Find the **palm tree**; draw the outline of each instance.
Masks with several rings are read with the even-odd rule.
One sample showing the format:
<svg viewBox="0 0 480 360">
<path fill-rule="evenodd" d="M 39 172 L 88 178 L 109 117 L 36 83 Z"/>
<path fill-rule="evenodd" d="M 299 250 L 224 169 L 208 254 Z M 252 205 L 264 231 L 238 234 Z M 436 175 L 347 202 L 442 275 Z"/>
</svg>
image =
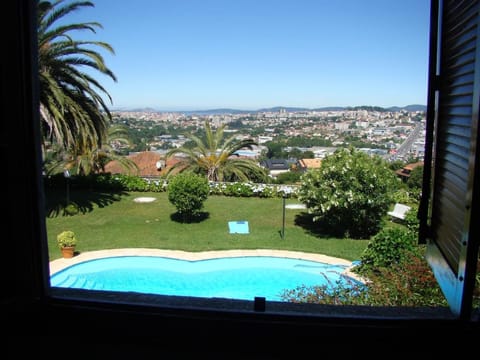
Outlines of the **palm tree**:
<svg viewBox="0 0 480 360">
<path fill-rule="evenodd" d="M 105 167 L 108 162 L 115 161 L 126 170 L 133 173 L 139 170 L 136 163 L 130 159 L 118 153 L 111 144 L 120 144 L 131 145 L 126 126 L 117 124 L 110 126 L 107 132 L 107 136 L 102 143 L 102 148 L 92 147 L 82 148 L 80 144 L 76 147 L 70 147 L 67 153 L 62 148 L 58 148 L 56 152 L 48 152 L 49 156 L 45 166 L 47 174 L 51 175 L 63 172 L 65 170 L 71 170 L 74 174 L 81 175 L 87 175 L 93 173 L 105 172 Z"/>
<path fill-rule="evenodd" d="M 40 111 L 44 145 L 48 142 L 56 143 L 70 152 L 74 149 L 87 149 L 100 148 L 107 132 L 108 124 L 111 119 L 111 115 L 102 95 L 113 101 L 103 86 L 83 69 L 95 70 L 107 76 L 116 81 L 116 77 L 106 65 L 101 54 L 91 47 L 98 47 L 111 53 L 115 53 L 109 44 L 97 41 L 79 41 L 74 39 L 72 32 L 84 30 L 96 32 L 96 28 L 101 28 L 100 24 L 95 22 L 68 24 L 58 24 L 64 16 L 83 7 L 94 7 L 93 3 L 86 1 L 74 1 L 68 4 L 63 4 L 65 0 L 57 0 L 52 2 L 38 0 L 38 45 L 39 65 Z"/>
<path fill-rule="evenodd" d="M 217 128 L 214 133 L 208 121 L 205 121 L 205 137 L 203 139 L 191 134 L 184 134 L 194 144 L 193 148 L 184 146 L 170 150 L 166 156 L 167 158 L 177 154 L 180 155 L 180 161 L 174 164 L 169 170 L 169 174 L 175 173 L 175 170 L 182 171 L 188 170 L 201 174 L 205 174 L 209 181 L 247 181 L 253 178 L 265 179 L 266 175 L 265 170 L 252 160 L 240 157 L 236 152 L 241 149 L 251 149 L 258 144 L 251 139 L 236 140 L 236 134 L 224 139 L 224 132 L 226 125 L 224 124 Z"/>
</svg>

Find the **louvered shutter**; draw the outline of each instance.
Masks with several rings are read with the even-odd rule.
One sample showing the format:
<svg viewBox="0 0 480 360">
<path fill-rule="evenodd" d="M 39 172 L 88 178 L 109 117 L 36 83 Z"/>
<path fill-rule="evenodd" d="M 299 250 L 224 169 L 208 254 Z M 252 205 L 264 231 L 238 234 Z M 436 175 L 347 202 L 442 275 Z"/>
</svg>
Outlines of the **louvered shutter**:
<svg viewBox="0 0 480 360">
<path fill-rule="evenodd" d="M 480 71 L 479 15 L 480 1 L 432 0 L 432 24 L 431 33 L 429 101 L 427 112 L 427 148 L 425 161 L 431 165 L 424 175 L 424 183 L 422 203 L 420 207 L 420 236 L 427 244 L 427 259 L 446 297 L 453 312 L 461 317 L 470 316 L 476 264 L 478 253 L 478 228 L 480 224 L 478 213 L 478 204 L 473 203 L 478 191 L 477 161 L 478 157 L 477 141 L 478 130 Z"/>
</svg>

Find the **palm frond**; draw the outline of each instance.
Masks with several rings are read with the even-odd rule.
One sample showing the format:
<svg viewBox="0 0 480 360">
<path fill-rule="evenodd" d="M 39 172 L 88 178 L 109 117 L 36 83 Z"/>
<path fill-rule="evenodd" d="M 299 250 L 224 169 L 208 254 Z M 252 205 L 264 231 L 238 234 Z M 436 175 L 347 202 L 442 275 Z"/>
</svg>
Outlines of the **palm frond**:
<svg viewBox="0 0 480 360">
<path fill-rule="evenodd" d="M 257 179 L 262 177 L 265 172 L 256 162 L 249 159 L 245 159 L 237 158 L 233 156 L 236 151 L 245 148 L 252 149 L 256 143 L 251 139 L 246 139 L 238 140 L 234 135 L 224 139 L 225 124 L 221 125 L 214 132 L 208 120 L 205 123 L 205 136 L 203 140 L 197 136 L 190 134 L 184 135 L 195 144 L 194 148 L 179 147 L 171 150 L 166 154 L 167 158 L 177 155 L 182 155 L 179 162 L 170 169 L 169 175 L 180 169 L 182 171 L 188 170 L 205 175 L 209 181 L 222 181 L 225 179 L 246 181 L 252 176 Z"/>
</svg>

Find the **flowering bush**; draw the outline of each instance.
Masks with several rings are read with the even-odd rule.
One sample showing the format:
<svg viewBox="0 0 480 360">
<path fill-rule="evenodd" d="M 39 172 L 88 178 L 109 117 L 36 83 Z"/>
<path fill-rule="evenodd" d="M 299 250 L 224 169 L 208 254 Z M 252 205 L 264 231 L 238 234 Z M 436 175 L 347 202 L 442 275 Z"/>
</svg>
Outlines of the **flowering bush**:
<svg viewBox="0 0 480 360">
<path fill-rule="evenodd" d="M 299 190 L 298 199 L 307 205 L 308 211 L 324 232 L 335 236 L 357 238 L 368 238 L 381 230 L 382 220 L 392 202 L 392 195 L 399 182 L 395 175 L 381 158 L 371 156 L 361 151 L 351 148 L 349 149 L 340 149 L 325 158 L 320 169 L 307 171 L 302 177 L 302 183 Z"/>
<path fill-rule="evenodd" d="M 92 174 L 88 176 L 78 176 L 71 179 L 71 184 L 77 189 L 85 188 L 91 190 L 127 191 L 144 192 L 166 192 L 167 190 L 169 181 L 164 178 L 151 178 L 120 174 L 101 173 L 103 174 Z M 267 198 L 280 197 L 296 197 L 298 185 L 268 184 L 244 182 L 209 182 L 210 192 L 211 195 L 219 195 L 241 197 L 263 197 Z M 47 177 L 45 181 L 47 187 L 62 187 L 64 180 L 63 175 Z"/>
<path fill-rule="evenodd" d="M 294 185 L 283 185 L 242 182 L 210 182 L 210 194 L 214 195 L 218 195 L 242 197 L 262 197 L 266 198 L 283 197 L 296 197 L 297 195 L 298 186 Z"/>
</svg>

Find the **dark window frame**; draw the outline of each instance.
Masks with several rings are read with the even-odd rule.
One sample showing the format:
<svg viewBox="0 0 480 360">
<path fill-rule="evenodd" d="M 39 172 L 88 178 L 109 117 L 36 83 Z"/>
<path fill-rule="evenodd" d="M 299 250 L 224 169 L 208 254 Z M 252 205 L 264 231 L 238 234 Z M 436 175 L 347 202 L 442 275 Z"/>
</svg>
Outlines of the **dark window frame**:
<svg viewBox="0 0 480 360">
<path fill-rule="evenodd" d="M 479 249 L 480 235 L 475 219 L 479 217 L 478 203 L 480 180 L 478 175 L 480 154 L 477 141 L 479 129 L 480 77 L 480 0 L 465 1 L 432 0 L 431 7 L 430 52 L 425 161 L 421 204 L 419 208 L 420 228 L 420 242 L 427 244 L 427 259 L 453 313 L 464 320 L 473 316 L 472 302 Z"/>
<path fill-rule="evenodd" d="M 52 346 L 35 346 L 36 354 L 54 352 L 60 338 L 73 338 L 74 344 L 66 347 L 77 354 L 90 354 L 91 347 L 83 347 L 85 343 L 99 345 L 124 355 L 136 347 L 134 342 L 119 342 L 126 336 L 134 336 L 155 354 L 184 354 L 188 353 L 225 355 L 284 356 L 292 350 L 298 355 L 310 355 L 314 349 L 320 354 L 341 352 L 344 356 L 372 352 L 386 345 L 396 346 L 397 353 L 419 353 L 416 348 L 417 340 L 427 335 L 435 335 L 437 341 L 456 341 L 464 343 L 479 335 L 479 320 L 462 321 L 448 312 L 439 314 L 436 309 L 373 308 L 333 306 L 310 306 L 302 304 L 267 304 L 265 309 L 255 303 L 246 301 L 205 301 L 186 298 L 155 297 L 86 291 L 66 290 L 59 292 L 49 287 L 48 257 L 41 166 L 40 134 L 38 112 L 35 21 L 36 0 L 8 0 L 2 7 L 9 21 L 3 21 L 6 47 L 10 56 L 2 58 L 2 87 L 3 113 L 1 146 L 3 163 L 7 165 L 8 197 L 2 203 L 3 213 L 9 215 L 2 256 L 2 303 L 4 326 L 10 336 L 22 340 L 28 335 L 43 339 Z M 17 356 L 32 350 L 26 343 L 15 349 Z M 114 335 L 117 341 L 108 339 Z"/>
</svg>

